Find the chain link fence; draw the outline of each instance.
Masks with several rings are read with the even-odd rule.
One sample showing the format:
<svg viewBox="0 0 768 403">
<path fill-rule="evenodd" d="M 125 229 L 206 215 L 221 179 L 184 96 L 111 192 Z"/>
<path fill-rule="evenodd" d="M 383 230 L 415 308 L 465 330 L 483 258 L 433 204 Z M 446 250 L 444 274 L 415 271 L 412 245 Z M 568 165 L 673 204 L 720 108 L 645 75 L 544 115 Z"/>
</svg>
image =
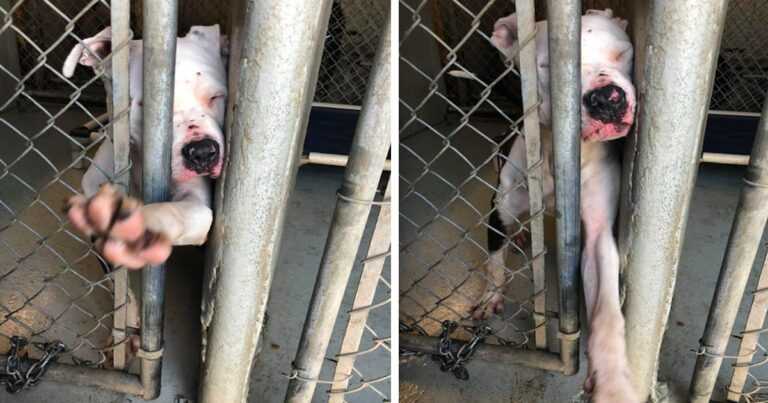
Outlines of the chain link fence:
<svg viewBox="0 0 768 403">
<path fill-rule="evenodd" d="M 768 84 L 768 51 L 763 44 L 768 40 L 768 34 L 764 22 L 768 17 L 768 4 L 762 1 L 746 0 L 735 0 L 730 2 L 722 40 L 715 81 L 710 106 L 711 110 L 760 113 Z"/>
<path fill-rule="evenodd" d="M 441 338 L 441 345 L 451 338 L 519 348 L 534 347 L 545 350 L 555 344 L 557 293 L 548 291 L 557 273 L 545 266 L 546 248 L 517 243 L 490 223 L 495 209 L 490 202 L 499 189 L 499 173 L 512 143 L 526 132 L 525 142 L 539 142 L 533 127 L 523 127 L 523 119 L 537 113 L 536 100 L 521 100 L 520 71 L 505 63 L 490 42 L 495 20 L 514 12 L 511 1 L 482 2 L 469 0 L 446 2 L 400 0 L 400 71 L 401 82 L 400 109 L 400 312 L 401 332 Z M 536 239 L 551 231 L 551 219 L 545 218 L 540 195 L 531 199 L 531 215 L 517 217 L 520 226 L 529 228 L 512 236 L 530 233 L 529 238 Z M 484 295 L 487 284 L 500 283 L 499 291 L 503 293 L 503 310 L 490 310 L 490 335 L 473 318 L 473 309 L 486 302 Z M 492 263 L 488 248 L 488 237 L 493 233 L 505 238 L 504 247 L 508 250 L 503 279 L 494 279 L 483 268 Z M 539 186 L 540 160 L 530 162 L 518 182 L 510 185 L 510 189 L 527 189 Z"/>
<path fill-rule="evenodd" d="M 763 402 L 768 402 L 768 367 L 764 367 L 768 362 L 768 345 L 762 336 L 768 329 L 765 324 L 765 318 L 768 311 L 768 295 L 766 291 L 768 287 L 768 259 L 764 258 L 759 278 L 750 291 L 745 294 L 744 302 L 749 304 L 747 316 L 742 326 L 736 330 L 731 344 L 737 347 L 733 354 L 729 354 L 723 357 L 731 361 L 731 365 L 724 366 L 730 374 L 730 378 L 725 382 L 728 401 Z"/>
<path fill-rule="evenodd" d="M 0 30 L 0 39 L 3 45 L 0 55 L 0 81 L 7 84 L 0 91 L 0 133 L 4 147 L 0 151 L 0 354 L 6 354 L 6 373 L 15 357 L 52 360 L 47 352 L 52 343 L 63 342 L 63 350 L 55 356 L 59 363 L 100 368 L 114 368 L 116 362 L 125 362 L 125 356 L 114 361 L 114 352 L 125 354 L 124 344 L 128 339 L 113 339 L 116 315 L 121 315 L 124 324 L 120 330 L 139 327 L 136 301 L 125 285 L 116 284 L 116 278 L 125 275 L 125 268 L 110 269 L 93 248 L 91 242 L 74 231 L 64 217 L 65 201 L 79 193 L 83 162 L 89 165 L 95 150 L 110 133 L 113 123 L 127 117 L 125 110 L 116 111 L 111 119 L 98 119 L 106 110 L 82 100 L 90 89 L 103 86 L 101 82 L 107 75 L 103 69 L 69 80 L 60 73 L 65 54 L 87 36 L 78 27 L 100 24 L 97 14 L 110 15 L 109 3 L 103 1 L 69 2 L 62 9 L 50 2 L 0 2 L 4 23 Z M 34 92 L 49 80 L 54 80 L 68 94 L 66 103 L 50 103 Z M 71 130 L 88 123 L 95 134 L 95 140 L 85 145 L 69 134 Z M 44 7 L 49 14 L 45 20 L 38 20 L 34 11 Z M 105 172 L 113 180 L 124 177 L 127 171 Z M 115 50 L 127 50 L 126 46 L 115 44 Z M 116 300 L 125 301 L 117 306 Z"/>
<path fill-rule="evenodd" d="M 335 362 L 334 374 L 328 392 L 330 403 L 383 401 L 390 401 L 390 381 L 391 373 L 390 362 L 391 346 L 390 327 L 391 287 L 389 265 L 387 261 L 390 251 L 390 235 L 391 209 L 388 203 L 391 195 L 387 189 L 382 200 L 387 201 L 379 209 L 378 213 L 372 212 L 376 224 L 365 257 L 362 261 L 362 269 L 351 308 L 341 318 L 346 319 L 341 345 L 332 362 Z M 354 283 L 350 282 L 349 287 L 353 287 Z"/>
<path fill-rule="evenodd" d="M 13 18 L 18 47 L 20 74 L 30 77 L 25 82 L 28 90 L 37 97 L 64 98 L 68 97 L 69 85 L 45 65 L 60 66 L 66 57 L 70 47 L 59 44 L 61 32 L 68 28 L 66 16 L 79 15 L 78 22 L 72 29 L 75 34 L 83 38 L 91 36 L 109 25 L 109 1 L 77 0 L 64 2 L 36 1 L 20 1 L 8 7 L 8 15 Z M 384 0 L 338 0 L 334 2 L 315 98 L 316 102 L 359 106 L 365 91 L 364 85 L 370 72 L 381 25 L 386 17 L 388 2 Z M 203 25 L 220 24 L 223 32 L 228 32 L 230 1 L 217 2 L 189 1 L 179 3 L 179 33 L 186 33 L 192 25 Z M 131 19 L 135 38 L 142 38 L 143 19 L 141 12 L 144 0 L 131 1 Z M 81 100 L 96 103 L 103 103 L 104 91 L 102 86 L 93 85 L 81 96 Z M 70 81 L 82 85 L 93 77 L 83 68 Z"/>
</svg>

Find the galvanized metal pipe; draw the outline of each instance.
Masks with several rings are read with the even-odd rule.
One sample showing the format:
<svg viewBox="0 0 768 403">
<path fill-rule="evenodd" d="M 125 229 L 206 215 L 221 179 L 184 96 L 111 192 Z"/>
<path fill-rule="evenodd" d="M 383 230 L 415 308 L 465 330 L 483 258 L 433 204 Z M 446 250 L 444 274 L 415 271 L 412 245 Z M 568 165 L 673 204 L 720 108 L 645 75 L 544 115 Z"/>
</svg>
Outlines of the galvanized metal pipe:
<svg viewBox="0 0 768 403">
<path fill-rule="evenodd" d="M 127 112 L 130 106 L 129 85 L 129 44 L 131 39 L 130 22 L 130 0 L 114 0 L 110 3 L 112 38 L 113 44 L 112 48 L 113 54 L 111 62 L 111 79 L 105 79 L 105 87 L 112 97 L 108 102 L 109 115 L 103 120 L 114 119 L 110 128 L 113 147 L 114 162 L 113 183 L 119 185 L 122 192 L 128 193 L 130 180 L 130 141 L 129 116 Z M 114 311 L 112 336 L 116 345 L 113 351 L 113 368 L 122 369 L 126 366 L 127 344 L 121 342 L 127 337 L 128 309 L 129 304 L 128 291 L 129 282 L 127 269 L 121 268 L 113 273 L 114 289 Z"/>
<path fill-rule="evenodd" d="M 648 398 L 655 386 L 659 353 L 670 309 L 689 207 L 700 156 L 702 140 L 726 10 L 726 0 L 689 0 L 673 1 L 655 0 L 653 4 L 643 81 L 640 87 L 637 143 L 629 154 L 633 158 L 631 188 L 628 201 L 631 208 L 627 231 L 627 264 L 624 271 L 627 286 L 625 307 L 627 351 L 635 385 L 642 401 Z"/>
<path fill-rule="evenodd" d="M 718 373 L 722 363 L 745 290 L 768 219 L 768 160 L 768 100 L 764 105 L 750 160 L 743 179 L 744 182 L 719 276 L 718 283 L 711 305 L 695 368 L 690 390 L 691 402 L 709 402 L 716 383 Z"/>
<path fill-rule="evenodd" d="M 472 357 L 473 360 L 477 360 L 504 366 L 522 366 L 530 368 L 534 368 L 552 372 L 567 373 L 568 368 L 565 367 L 558 354 L 539 350 L 515 348 L 507 346 L 484 343 L 479 345 Z M 399 335 L 400 343 L 400 347 L 408 351 L 419 352 L 433 355 L 438 353 L 437 348 L 441 338 L 402 333 Z"/>
<path fill-rule="evenodd" d="M 142 396 L 144 388 L 138 376 L 124 371 L 93 368 L 57 363 L 50 363 L 46 370 L 45 375 L 40 379 L 44 382 L 55 382 L 64 384 L 98 388 L 134 396 Z M 5 362 L 9 356 L 0 354 L 0 361 Z M 39 361 L 31 360 L 31 364 Z"/>
<path fill-rule="evenodd" d="M 559 272 L 560 304 L 559 330 L 561 334 L 561 358 L 566 366 L 565 374 L 576 374 L 579 366 L 579 349 L 578 345 L 579 318 L 581 227 L 580 217 L 581 85 L 581 0 L 549 0 L 547 10 L 550 60 L 558 60 L 550 66 L 550 75 L 554 163 L 557 246 L 557 264 Z"/>
<path fill-rule="evenodd" d="M 246 402 L 250 373 L 261 335 L 273 271 L 277 263 L 288 201 L 294 184 L 316 82 L 331 6 L 331 0 L 316 1 L 306 0 L 252 0 L 247 3 L 240 57 L 229 62 L 239 64 L 239 79 L 233 112 L 228 116 L 232 124 L 227 143 L 227 156 L 224 172 L 217 184 L 214 227 L 209 244 L 210 272 L 208 276 L 210 291 L 205 300 L 208 329 L 199 400 L 204 403 Z"/>
<path fill-rule="evenodd" d="M 143 113 L 143 178 L 142 185 L 144 203 L 166 202 L 170 198 L 171 148 L 173 137 L 173 103 L 178 7 L 176 0 L 145 1 L 143 5 Z M 142 322 L 141 349 L 145 352 L 154 353 L 161 352 L 163 347 L 164 297 L 165 271 L 163 265 L 146 267 L 142 272 Z M 161 381 L 162 355 L 157 353 L 155 358 L 142 358 L 141 375 L 145 400 L 156 399 L 160 393 Z"/>
<path fill-rule="evenodd" d="M 366 225 L 371 206 L 368 201 L 373 200 L 391 142 L 390 125 L 390 26 L 388 18 L 382 33 L 352 145 L 349 159 L 333 218 L 305 323 L 294 363 L 294 377 L 290 380 L 284 402 L 307 403 L 312 400 L 318 378 L 348 281 Z"/>
<path fill-rule="evenodd" d="M 529 41 L 519 52 L 521 87 L 523 102 L 523 110 L 532 111 L 526 114 L 523 121 L 524 138 L 525 142 L 528 195 L 530 203 L 529 212 L 543 212 L 543 188 L 541 138 L 540 122 L 536 107 L 539 100 L 536 55 L 536 41 Z M 529 225 L 530 233 L 531 256 L 537 257 L 531 262 L 531 268 L 533 275 L 533 285 L 534 305 L 533 320 L 534 332 L 533 343 L 536 349 L 545 350 L 547 346 L 546 305 L 547 289 L 546 285 L 544 231 L 544 214 L 532 214 Z M 535 35 L 536 29 L 535 23 L 534 0 L 516 0 L 515 5 L 518 22 L 518 38 L 525 38 Z"/>
</svg>

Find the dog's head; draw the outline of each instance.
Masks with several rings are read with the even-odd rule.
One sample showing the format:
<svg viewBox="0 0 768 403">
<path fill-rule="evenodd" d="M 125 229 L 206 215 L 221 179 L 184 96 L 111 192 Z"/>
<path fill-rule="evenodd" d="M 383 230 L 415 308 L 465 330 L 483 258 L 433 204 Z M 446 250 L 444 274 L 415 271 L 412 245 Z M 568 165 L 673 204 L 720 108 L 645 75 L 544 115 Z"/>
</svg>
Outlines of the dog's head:
<svg viewBox="0 0 768 403">
<path fill-rule="evenodd" d="M 586 141 L 603 141 L 617 138 L 627 135 L 634 120 L 636 105 L 635 89 L 630 77 L 633 52 L 633 48 L 625 31 L 628 22 L 614 17 L 610 8 L 603 11 L 589 10 L 582 18 L 581 45 L 582 139 Z M 539 94 L 541 101 L 539 112 L 541 123 L 547 125 L 551 123 L 551 108 L 550 101 L 548 35 L 546 21 L 536 22 L 535 44 Z M 519 64 L 517 57 L 519 46 L 516 14 L 497 20 L 491 41 L 507 60 Z"/>
<path fill-rule="evenodd" d="M 175 182 L 184 182 L 199 176 L 219 177 L 224 158 L 224 140 L 223 129 L 227 92 L 227 85 L 224 59 L 227 48 L 226 38 L 220 35 L 219 26 L 194 26 L 186 36 L 177 39 L 173 110 L 172 176 Z M 98 69 L 105 68 L 111 48 L 111 29 L 107 28 L 94 36 L 83 40 L 72 49 L 63 66 L 62 73 L 67 77 L 72 77 L 77 63 Z M 142 47 L 138 41 L 131 45 L 130 67 L 131 119 L 131 133 L 141 133 L 143 105 L 142 70 Z"/>
</svg>

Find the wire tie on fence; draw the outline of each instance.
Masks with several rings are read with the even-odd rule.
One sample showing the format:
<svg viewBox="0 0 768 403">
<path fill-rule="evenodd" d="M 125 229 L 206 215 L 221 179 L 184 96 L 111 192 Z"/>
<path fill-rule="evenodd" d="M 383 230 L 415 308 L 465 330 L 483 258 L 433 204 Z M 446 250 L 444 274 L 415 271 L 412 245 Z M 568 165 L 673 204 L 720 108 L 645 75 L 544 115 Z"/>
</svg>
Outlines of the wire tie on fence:
<svg viewBox="0 0 768 403">
<path fill-rule="evenodd" d="M 388 251 L 378 254 L 366 257 L 367 258 L 362 259 L 360 263 L 365 264 L 369 263 L 372 261 L 384 259 L 390 256 L 391 254 L 391 250 L 388 250 Z"/>
<path fill-rule="evenodd" d="M 295 379 L 305 382 L 310 382 L 322 384 L 334 384 L 340 382 L 345 382 L 349 380 L 352 376 L 351 374 L 344 375 L 341 379 L 333 381 L 327 381 L 327 380 L 307 378 L 300 375 L 299 376 L 298 369 L 292 369 L 290 374 L 287 374 L 281 371 L 281 375 L 285 376 L 288 380 Z"/>
<path fill-rule="evenodd" d="M 559 330 L 558 329 L 557 338 L 561 340 L 571 341 L 575 341 L 579 339 L 580 337 L 580 330 L 578 330 L 572 333 L 565 333 Z"/>
<path fill-rule="evenodd" d="M 159 350 L 153 351 L 151 352 L 140 348 L 137 352 L 136 356 L 143 359 L 153 360 L 157 360 L 161 358 L 162 358 L 163 354 L 164 348 L 160 348 Z"/>
<path fill-rule="evenodd" d="M 698 355 L 704 355 L 710 357 L 716 358 L 731 359 L 736 359 L 750 356 L 755 354 L 759 350 L 755 349 L 751 349 L 753 350 L 744 354 L 736 355 L 719 354 L 710 352 L 706 349 L 708 347 L 701 345 L 698 350 L 692 350 Z"/>
<path fill-rule="evenodd" d="M 387 206 L 391 203 L 390 199 L 385 199 L 380 201 L 370 200 L 364 200 L 351 197 L 344 195 L 339 191 L 337 191 L 337 198 L 350 202 L 359 204 L 372 205 Z"/>
<path fill-rule="evenodd" d="M 759 188 L 768 189 L 768 183 L 760 183 L 750 180 L 745 177 L 745 178 L 742 179 L 744 183 L 745 183 L 751 186 Z"/>
<path fill-rule="evenodd" d="M 391 301 L 391 297 L 389 297 L 384 300 L 377 303 L 359 307 L 354 308 L 349 310 L 347 314 L 352 314 L 365 311 L 369 311 L 376 308 L 389 304 Z"/>
</svg>

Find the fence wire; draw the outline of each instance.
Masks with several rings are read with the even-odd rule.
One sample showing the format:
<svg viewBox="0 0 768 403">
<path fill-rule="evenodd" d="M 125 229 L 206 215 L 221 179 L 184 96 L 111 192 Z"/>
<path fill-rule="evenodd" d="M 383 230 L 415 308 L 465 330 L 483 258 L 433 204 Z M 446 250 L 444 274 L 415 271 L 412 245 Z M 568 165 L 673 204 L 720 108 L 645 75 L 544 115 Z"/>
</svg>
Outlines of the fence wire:
<svg viewBox="0 0 768 403">
<path fill-rule="evenodd" d="M 71 364 L 104 367 L 112 366 L 111 356 L 115 346 L 112 335 L 115 312 L 126 307 L 114 307 L 115 277 L 125 269 L 109 270 L 90 242 L 72 229 L 63 212 L 65 201 L 81 191 L 80 182 L 84 172 L 79 167 L 91 164 L 94 151 L 108 135 L 112 123 L 97 119 L 106 109 L 83 102 L 84 94 L 94 88 L 103 88 L 104 69 L 98 68 L 98 73 L 68 79 L 60 73 L 64 54 L 101 28 L 95 21 L 97 13 L 109 16 L 109 3 L 105 1 L 69 2 L 61 7 L 51 2 L 30 2 L 18 1 L 0 9 L 4 23 L 0 28 L 0 38 L 5 46 L 0 56 L 0 80 L 11 85 L 0 87 L 0 132 L 4 141 L 0 153 L 0 353 L 7 354 L 12 336 L 21 336 L 32 342 L 27 352 L 31 358 L 39 358 L 43 353 L 41 343 L 62 341 L 67 348 L 58 361 Z M 49 103 L 33 91 L 41 86 L 40 75 L 53 78 L 69 94 L 64 104 Z M 46 30 L 31 28 L 31 8 L 47 8 Z M 87 123 L 92 125 L 96 139 L 84 142 L 68 133 Z M 113 121 L 126 118 L 126 110 L 115 111 Z M 127 51 L 125 44 L 115 44 L 114 51 Z M 127 173 L 104 172 L 112 179 Z"/>
<path fill-rule="evenodd" d="M 333 379 L 328 392 L 330 403 L 339 403 L 357 401 L 369 401 L 379 398 L 385 401 L 390 401 L 390 378 L 391 370 L 389 362 L 391 351 L 390 326 L 391 288 L 389 266 L 387 262 L 390 251 L 390 233 L 391 211 L 389 203 L 391 194 L 388 189 L 385 193 L 378 215 L 366 257 L 362 262 L 362 270 L 352 306 L 348 313 L 344 334 L 339 351 L 334 360 L 335 364 Z"/>
<path fill-rule="evenodd" d="M 365 86 L 372 64 L 380 29 L 387 14 L 388 0 L 335 0 L 333 6 L 315 98 L 316 102 L 350 105 L 360 105 L 364 94 Z M 63 2 L 41 1 L 18 1 L 10 7 L 9 12 L 20 34 L 30 40 L 18 41 L 21 74 L 31 76 L 26 82 L 27 88 L 38 97 L 57 98 L 67 98 L 69 88 L 66 82 L 49 69 L 43 68 L 40 60 L 43 56 L 51 66 L 60 66 L 68 54 L 69 48 L 57 45 L 60 33 L 66 29 L 67 22 L 61 15 L 73 16 L 85 9 L 73 31 L 81 37 L 87 37 L 109 25 L 108 1 L 75 0 Z M 192 25 L 220 24 L 223 32 L 228 32 L 231 1 L 188 1 L 179 3 L 179 32 L 185 34 Z M 141 38 L 143 22 L 142 14 L 143 0 L 131 1 L 131 18 L 135 38 Z M 91 86 L 81 98 L 89 102 L 102 103 L 105 95 L 102 86 Z M 91 79 L 92 75 L 85 69 L 80 69 L 70 81 L 81 84 Z"/>
<path fill-rule="evenodd" d="M 725 29 L 723 34 L 711 101 L 709 109 L 727 111 L 760 113 L 768 86 L 768 49 L 763 45 L 768 39 L 768 30 L 766 30 L 764 21 L 768 18 L 768 3 L 751 0 L 730 0 Z"/>
<path fill-rule="evenodd" d="M 768 361 L 768 343 L 763 336 L 768 333 L 765 320 L 768 309 L 768 256 L 764 256 L 762 267 L 759 277 L 751 290 L 746 293 L 742 302 L 742 312 L 746 312 L 746 317 L 735 330 L 728 350 L 722 358 L 731 365 L 724 365 L 721 374 L 730 377 L 725 379 L 725 392 L 729 401 L 754 403 L 763 402 L 768 402 Z M 706 351 L 700 350 L 698 354 L 710 354 Z"/>
<path fill-rule="evenodd" d="M 498 191 L 500 167 L 506 163 L 509 148 L 517 136 L 523 136 L 523 117 L 538 111 L 535 106 L 524 112 L 520 98 L 519 73 L 512 65 L 506 64 L 490 42 L 495 20 L 514 12 L 511 2 L 454 0 L 450 2 L 400 0 L 400 70 L 401 84 L 400 107 L 400 321 L 403 329 L 431 336 L 439 336 L 443 320 L 453 320 L 462 324 L 453 337 L 468 339 L 475 323 L 472 310 L 482 302 L 486 285 L 491 279 L 482 268 L 490 263 L 486 234 L 491 231 L 506 238 L 505 246 L 509 252 L 504 267 L 505 274 L 502 287 L 504 311 L 493 313 L 488 322 L 493 332 L 485 342 L 517 347 L 532 346 L 533 335 L 555 323 L 549 310 L 557 305 L 556 295 L 534 285 L 534 270 L 545 257 L 545 252 L 534 254 L 531 249 L 518 243 L 489 224 L 493 211 L 491 201 Z M 541 161 L 533 161 L 521 180 L 510 185 L 511 190 L 527 189 L 531 173 L 538 169 Z M 532 209 L 532 214 L 516 219 L 523 228 L 544 214 L 543 210 Z M 535 311 L 537 297 L 546 302 L 547 312 Z M 461 95 L 461 86 L 468 86 L 467 95 Z"/>
</svg>

